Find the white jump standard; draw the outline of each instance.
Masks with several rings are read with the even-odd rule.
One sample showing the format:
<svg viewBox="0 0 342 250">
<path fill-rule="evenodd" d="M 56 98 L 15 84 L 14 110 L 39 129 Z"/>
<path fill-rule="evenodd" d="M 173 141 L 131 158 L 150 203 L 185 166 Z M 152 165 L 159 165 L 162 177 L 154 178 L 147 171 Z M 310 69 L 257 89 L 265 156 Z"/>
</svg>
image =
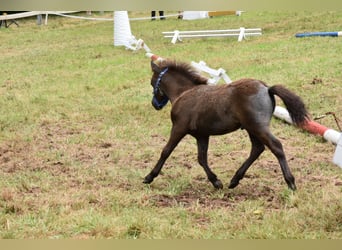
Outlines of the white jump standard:
<svg viewBox="0 0 342 250">
<path fill-rule="evenodd" d="M 127 11 L 115 11 L 114 14 L 114 46 L 125 46 L 127 50 L 128 49 L 131 50 L 136 51 L 143 48 L 146 52 L 150 52 L 151 51 L 147 45 L 146 45 L 142 39 L 137 39 L 132 35 Z"/>
</svg>

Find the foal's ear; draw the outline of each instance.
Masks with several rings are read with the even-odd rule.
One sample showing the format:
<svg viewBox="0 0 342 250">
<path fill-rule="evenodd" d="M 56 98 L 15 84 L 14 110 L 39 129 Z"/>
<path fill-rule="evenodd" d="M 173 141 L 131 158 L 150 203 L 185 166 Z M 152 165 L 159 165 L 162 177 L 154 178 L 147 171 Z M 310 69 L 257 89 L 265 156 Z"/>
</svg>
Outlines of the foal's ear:
<svg viewBox="0 0 342 250">
<path fill-rule="evenodd" d="M 153 62 L 153 60 L 151 60 L 151 68 L 153 72 L 160 73 L 161 71 L 161 70 L 158 65 Z"/>
</svg>

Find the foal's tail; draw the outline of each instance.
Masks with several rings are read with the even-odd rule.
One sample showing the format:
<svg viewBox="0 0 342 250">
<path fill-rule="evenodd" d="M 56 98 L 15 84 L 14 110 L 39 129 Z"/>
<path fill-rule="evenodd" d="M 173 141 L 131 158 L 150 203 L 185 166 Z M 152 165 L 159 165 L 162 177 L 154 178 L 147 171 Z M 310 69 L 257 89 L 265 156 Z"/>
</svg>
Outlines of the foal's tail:
<svg viewBox="0 0 342 250">
<path fill-rule="evenodd" d="M 305 105 L 299 96 L 285 88 L 284 86 L 280 85 L 277 85 L 270 87 L 268 91 L 271 96 L 276 95 L 280 97 L 284 103 L 289 113 L 292 120 L 295 125 L 299 126 L 303 125 L 306 121 L 310 119 L 309 114 L 305 106 Z"/>
</svg>

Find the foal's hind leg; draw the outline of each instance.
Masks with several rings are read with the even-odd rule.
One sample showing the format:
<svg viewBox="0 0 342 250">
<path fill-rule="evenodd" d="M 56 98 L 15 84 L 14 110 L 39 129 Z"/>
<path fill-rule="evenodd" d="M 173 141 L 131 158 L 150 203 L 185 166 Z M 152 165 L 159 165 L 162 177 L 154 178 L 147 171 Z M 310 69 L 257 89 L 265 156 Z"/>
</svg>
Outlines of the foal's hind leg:
<svg viewBox="0 0 342 250">
<path fill-rule="evenodd" d="M 250 133 L 249 134 L 249 135 L 252 145 L 251 151 L 249 156 L 247 159 L 237 171 L 231 180 L 229 187 L 231 189 L 236 187 L 239 183 L 239 182 L 244 176 L 246 172 L 251 165 L 260 155 L 265 149 L 264 145 L 263 144 L 260 140 Z"/>
<path fill-rule="evenodd" d="M 258 140 L 268 147 L 271 151 L 277 158 L 281 168 L 285 180 L 289 188 L 293 190 L 296 190 L 295 178 L 293 176 L 288 165 L 287 164 L 286 157 L 281 142 L 276 138 L 274 136 L 269 130 L 268 128 L 258 134 Z M 232 180 L 233 181 L 235 177 L 235 175 Z"/>
<path fill-rule="evenodd" d="M 268 129 L 264 131 L 264 133 L 259 136 L 259 138 L 271 151 L 277 158 L 280 165 L 285 180 L 289 188 L 293 190 L 296 190 L 295 179 L 290 170 L 288 166 L 285 154 L 281 143 L 278 139 L 274 137 L 274 136 Z"/>
<path fill-rule="evenodd" d="M 208 149 L 209 137 L 196 137 L 197 141 L 198 151 L 198 161 L 199 163 L 204 169 L 210 182 L 212 183 L 214 187 L 218 189 L 222 189 L 223 187 L 222 183 L 217 177 L 211 170 L 208 165 L 207 160 L 207 153 Z"/>
<path fill-rule="evenodd" d="M 158 176 L 165 162 L 172 152 L 177 145 L 180 141 L 185 135 L 186 134 L 174 127 L 172 127 L 171 134 L 171 135 L 168 142 L 162 151 L 159 159 L 157 163 L 150 173 L 145 177 L 143 183 L 148 184 L 152 182 L 154 178 Z"/>
</svg>

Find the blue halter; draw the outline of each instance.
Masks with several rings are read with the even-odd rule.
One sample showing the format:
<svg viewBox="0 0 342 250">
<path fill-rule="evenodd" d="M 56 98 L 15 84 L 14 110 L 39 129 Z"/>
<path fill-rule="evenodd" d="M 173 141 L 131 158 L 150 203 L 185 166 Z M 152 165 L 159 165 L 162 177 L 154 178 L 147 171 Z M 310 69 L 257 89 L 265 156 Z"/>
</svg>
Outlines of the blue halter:
<svg viewBox="0 0 342 250">
<path fill-rule="evenodd" d="M 153 97 L 152 102 L 154 107 L 159 110 L 163 108 L 167 103 L 169 100 L 169 98 L 165 95 L 163 93 L 162 97 L 162 100 L 160 101 L 159 102 L 156 96 L 156 94 L 159 92 L 161 92 L 160 87 L 162 77 L 163 77 L 168 70 L 168 68 L 165 68 L 159 75 L 155 85 L 153 93 Z"/>
</svg>

